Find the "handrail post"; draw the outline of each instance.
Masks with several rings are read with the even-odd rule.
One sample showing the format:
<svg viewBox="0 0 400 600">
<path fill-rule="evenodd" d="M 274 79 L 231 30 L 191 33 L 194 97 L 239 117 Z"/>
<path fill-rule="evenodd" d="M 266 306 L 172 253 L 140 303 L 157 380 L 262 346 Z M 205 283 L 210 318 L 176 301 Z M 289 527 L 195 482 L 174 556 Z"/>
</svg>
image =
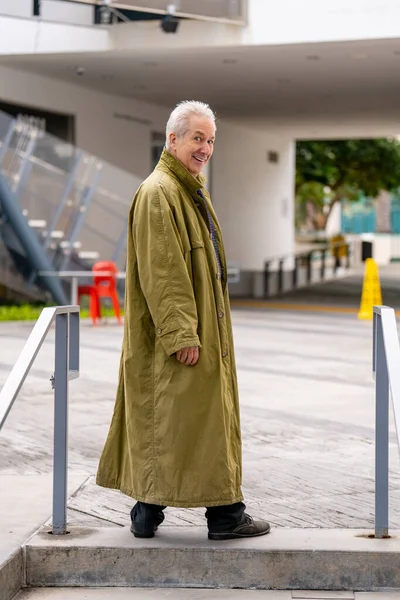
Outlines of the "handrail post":
<svg viewBox="0 0 400 600">
<path fill-rule="evenodd" d="M 324 248 L 322 249 L 321 250 L 321 259 L 320 276 L 321 280 L 324 280 L 325 276 L 325 269 L 326 253 L 326 249 Z"/>
<path fill-rule="evenodd" d="M 313 252 L 311 251 L 306 255 L 307 267 L 307 283 L 311 283 L 312 279 L 312 264 Z"/>
<path fill-rule="evenodd" d="M 54 451 L 53 474 L 53 512 L 52 533 L 56 535 L 66 534 L 67 522 L 67 464 L 68 446 L 67 442 L 68 430 L 68 398 L 69 376 L 69 314 L 57 314 L 56 319 L 55 348 L 55 373 L 54 378 L 55 382 L 54 405 Z"/>
<path fill-rule="evenodd" d="M 346 247 L 346 268 L 349 269 L 350 269 L 351 265 L 350 254 L 350 244 L 347 244 Z"/>
<path fill-rule="evenodd" d="M 388 537 L 389 486 L 389 381 L 386 354 L 384 344 L 382 322 L 382 315 L 374 315 L 374 344 L 375 348 L 373 365 L 376 371 L 376 432 L 375 455 L 375 537 L 378 538 Z"/>
<path fill-rule="evenodd" d="M 299 257 L 295 255 L 294 258 L 294 268 L 292 274 L 292 289 L 297 289 L 298 281 L 299 261 Z"/>
<path fill-rule="evenodd" d="M 270 293 L 270 261 L 266 261 L 264 265 L 264 297 L 269 297 Z"/>
<path fill-rule="evenodd" d="M 284 284 L 284 270 L 283 272 L 284 259 L 280 259 L 278 265 L 278 294 L 280 294 L 283 292 Z"/>
</svg>

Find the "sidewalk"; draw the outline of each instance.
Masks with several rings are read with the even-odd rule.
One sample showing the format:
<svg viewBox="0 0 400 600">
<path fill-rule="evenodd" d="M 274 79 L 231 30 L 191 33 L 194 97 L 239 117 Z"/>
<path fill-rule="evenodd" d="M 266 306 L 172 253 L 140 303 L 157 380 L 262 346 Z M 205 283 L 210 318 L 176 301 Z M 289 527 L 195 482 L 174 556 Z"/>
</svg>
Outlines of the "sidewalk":
<svg viewBox="0 0 400 600">
<path fill-rule="evenodd" d="M 351 270 L 351 273 L 339 278 L 321 283 L 316 283 L 284 295 L 283 302 L 288 303 L 299 303 L 307 305 L 311 305 L 332 306 L 344 308 L 353 308 L 356 312 L 359 309 L 364 275 L 365 265 L 363 264 L 358 267 Z M 400 263 L 393 263 L 388 265 L 379 267 L 379 271 L 383 303 L 396 309 L 400 309 Z"/>
<path fill-rule="evenodd" d="M 268 518 L 275 527 L 313 527 L 374 529 L 374 386 L 371 375 L 371 322 L 358 322 L 354 315 L 234 310 L 234 327 L 241 402 L 244 469 L 244 491 L 249 513 Z M 108 429 L 113 407 L 122 335 L 122 328 L 112 324 L 95 328 L 83 322 L 81 341 L 81 379 L 71 382 L 69 452 L 70 490 L 88 481 L 69 502 L 69 523 L 84 526 L 128 525 L 132 499 L 114 491 L 98 488 L 93 480 L 98 460 Z M 52 464 L 52 392 L 49 380 L 53 366 L 54 347 L 51 334 L 42 349 L 0 436 L 0 540 L 2 549 L 6 538 L 16 545 L 51 513 L 50 475 Z M 31 328 L 31 324 L 0 324 L 1 353 L 0 364 L 0 383 L 4 382 Z M 391 527 L 400 528 L 400 469 L 393 425 L 391 431 Z M 168 509 L 165 526 L 178 527 L 202 526 L 206 535 L 203 509 Z"/>
</svg>

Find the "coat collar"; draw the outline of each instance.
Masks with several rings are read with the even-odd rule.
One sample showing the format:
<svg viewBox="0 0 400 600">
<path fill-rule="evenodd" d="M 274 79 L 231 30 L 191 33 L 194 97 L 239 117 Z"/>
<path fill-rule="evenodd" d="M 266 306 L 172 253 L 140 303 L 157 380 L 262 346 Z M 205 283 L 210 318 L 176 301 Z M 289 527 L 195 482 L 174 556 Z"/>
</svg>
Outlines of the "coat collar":
<svg viewBox="0 0 400 600">
<path fill-rule="evenodd" d="M 192 175 L 178 159 L 165 149 L 164 149 L 160 158 L 157 168 L 164 171 L 171 171 L 191 193 L 196 193 L 199 189 L 203 188 L 206 179 L 201 173 L 196 177 Z"/>
</svg>

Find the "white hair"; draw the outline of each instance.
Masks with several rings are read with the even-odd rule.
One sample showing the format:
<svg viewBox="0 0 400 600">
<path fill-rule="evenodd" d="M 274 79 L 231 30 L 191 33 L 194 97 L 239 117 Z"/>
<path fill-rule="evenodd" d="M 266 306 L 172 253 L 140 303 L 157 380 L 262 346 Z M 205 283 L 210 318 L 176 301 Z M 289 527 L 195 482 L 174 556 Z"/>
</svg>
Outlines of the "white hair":
<svg viewBox="0 0 400 600">
<path fill-rule="evenodd" d="M 166 126 L 166 149 L 170 150 L 170 144 L 169 137 L 171 133 L 175 133 L 178 138 L 182 138 L 187 132 L 189 128 L 189 120 L 192 115 L 196 115 L 209 118 L 215 126 L 216 116 L 208 104 L 198 101 L 181 101 L 171 113 Z"/>
</svg>

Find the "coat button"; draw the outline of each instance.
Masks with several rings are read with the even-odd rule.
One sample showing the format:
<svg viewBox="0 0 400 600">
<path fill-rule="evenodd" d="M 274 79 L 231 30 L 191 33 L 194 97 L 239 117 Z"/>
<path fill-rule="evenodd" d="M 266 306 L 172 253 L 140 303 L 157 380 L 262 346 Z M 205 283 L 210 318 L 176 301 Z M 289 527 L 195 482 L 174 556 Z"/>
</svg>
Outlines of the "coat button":
<svg viewBox="0 0 400 600">
<path fill-rule="evenodd" d="M 224 316 L 224 313 L 225 312 L 221 311 L 218 313 L 218 316 L 221 320 Z"/>
<path fill-rule="evenodd" d="M 227 350 L 226 352 L 225 350 L 222 354 L 222 357 L 225 358 L 228 354 Z"/>
<path fill-rule="evenodd" d="M 162 329 L 160 328 L 158 328 L 157 331 L 158 334 L 161 334 L 162 333 Z"/>
</svg>

